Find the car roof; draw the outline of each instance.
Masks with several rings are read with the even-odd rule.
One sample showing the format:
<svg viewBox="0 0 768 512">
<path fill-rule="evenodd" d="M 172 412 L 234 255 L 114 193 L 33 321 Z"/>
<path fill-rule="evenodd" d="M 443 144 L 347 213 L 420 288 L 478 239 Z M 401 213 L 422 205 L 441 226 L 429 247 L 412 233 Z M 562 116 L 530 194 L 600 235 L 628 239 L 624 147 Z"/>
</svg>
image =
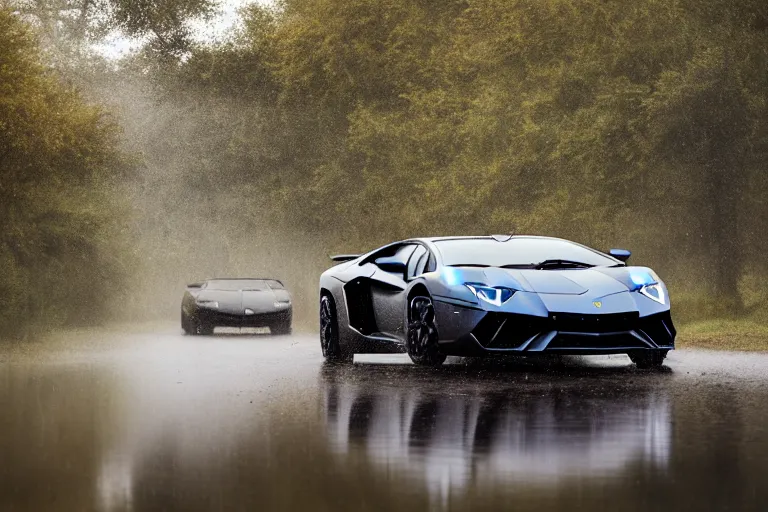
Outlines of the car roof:
<svg viewBox="0 0 768 512">
<path fill-rule="evenodd" d="M 458 236 L 429 237 L 409 240 L 412 241 L 427 242 L 431 243 L 452 240 L 485 240 L 492 239 L 502 243 L 512 240 L 546 240 L 561 241 L 579 246 L 595 252 L 612 259 L 616 259 L 613 256 L 589 246 L 571 240 L 555 237 L 535 235 L 525 235 L 498 234 L 494 235 Z"/>
<path fill-rule="evenodd" d="M 414 241 L 421 241 L 432 242 L 452 240 L 463 240 L 486 239 L 493 239 L 499 242 L 505 242 L 514 239 L 543 239 L 571 241 L 555 237 L 532 235 L 521 235 L 499 234 L 493 235 L 479 235 L 457 236 L 437 236 L 412 239 Z"/>
</svg>

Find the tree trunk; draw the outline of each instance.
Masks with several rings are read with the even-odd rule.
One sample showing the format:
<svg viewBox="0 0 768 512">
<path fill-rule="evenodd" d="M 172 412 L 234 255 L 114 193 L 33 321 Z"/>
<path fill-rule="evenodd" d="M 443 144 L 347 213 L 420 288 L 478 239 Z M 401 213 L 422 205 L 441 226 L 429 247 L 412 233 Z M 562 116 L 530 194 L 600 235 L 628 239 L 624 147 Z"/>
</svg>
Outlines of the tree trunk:
<svg viewBox="0 0 768 512">
<path fill-rule="evenodd" d="M 712 216 L 710 224 L 710 259 L 713 270 L 710 278 L 715 298 L 718 300 L 718 310 L 730 316 L 738 315 L 743 309 L 743 304 L 737 287 L 741 273 L 743 260 L 739 236 L 738 205 L 741 195 L 740 181 L 743 175 L 742 169 L 730 168 L 721 160 L 712 171 L 708 194 Z"/>
</svg>

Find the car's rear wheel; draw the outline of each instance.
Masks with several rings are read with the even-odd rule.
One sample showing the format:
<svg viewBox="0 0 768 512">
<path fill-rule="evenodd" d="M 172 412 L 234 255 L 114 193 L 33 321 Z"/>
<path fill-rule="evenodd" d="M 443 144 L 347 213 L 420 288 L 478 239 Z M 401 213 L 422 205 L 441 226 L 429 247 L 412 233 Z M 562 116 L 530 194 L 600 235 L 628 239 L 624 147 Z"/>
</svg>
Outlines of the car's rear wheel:
<svg viewBox="0 0 768 512">
<path fill-rule="evenodd" d="M 423 296 L 417 296 L 412 299 L 409 305 L 406 344 L 406 350 L 412 361 L 418 365 L 436 367 L 442 365 L 447 356 L 441 353 L 438 346 L 438 333 L 435 321 L 434 307 L 430 298 Z"/>
<path fill-rule="evenodd" d="M 326 360 L 337 362 L 347 362 L 353 360 L 353 354 L 342 349 L 340 345 L 339 336 L 338 322 L 334 300 L 329 295 L 323 294 L 320 300 L 320 340 L 322 353 Z"/>
<path fill-rule="evenodd" d="M 645 369 L 660 368 L 667 354 L 667 350 L 641 350 L 643 351 L 630 352 L 628 355 L 631 361 L 640 369 Z"/>
</svg>

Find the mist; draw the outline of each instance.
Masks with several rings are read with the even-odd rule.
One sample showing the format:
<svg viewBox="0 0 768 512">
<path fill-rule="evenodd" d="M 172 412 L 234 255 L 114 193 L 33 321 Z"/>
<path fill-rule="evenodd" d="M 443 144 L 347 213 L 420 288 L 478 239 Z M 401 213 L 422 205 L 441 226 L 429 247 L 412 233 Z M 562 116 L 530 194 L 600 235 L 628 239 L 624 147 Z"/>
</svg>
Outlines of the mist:
<svg viewBox="0 0 768 512">
<path fill-rule="evenodd" d="M 219 6 L 209 1 L 169 0 L 143 12 L 145 25 L 136 24 L 135 5 L 114 0 L 107 11 L 73 1 L 67 5 L 84 13 L 80 25 L 61 24 L 52 38 L 34 2 L 13 13 L 38 41 L 36 60 L 85 106 L 99 109 L 99 124 L 113 126 L 119 163 L 102 161 L 89 184 L 91 196 L 112 198 L 93 205 L 110 228 L 87 236 L 99 257 L 84 264 L 98 276 L 86 280 L 76 271 L 82 260 L 73 259 L 59 278 L 84 290 L 61 300 L 84 306 L 52 316 L 36 306 L 35 320 L 74 323 L 175 319 L 185 284 L 214 276 L 271 277 L 283 280 L 294 295 L 298 325 L 314 328 L 318 274 L 330 265 L 329 253 L 360 253 L 397 239 L 435 235 L 519 233 L 561 236 L 605 250 L 619 246 L 633 251 L 632 263 L 656 268 L 670 286 L 681 322 L 724 317 L 766 323 L 768 296 L 758 284 L 768 273 L 766 261 L 768 123 L 768 83 L 762 70 L 768 65 L 768 15 L 762 2 L 677 2 L 673 7 L 655 2 L 520 2 L 404 2 L 288 0 L 276 6 L 250 5 L 241 11 L 239 21 L 219 40 L 200 43 L 194 32 Z M 144 43 L 140 50 L 116 60 L 105 59 L 92 44 L 105 34 L 96 21 Z M 39 297 L 51 279 L 17 253 L 7 249 L 12 266 L 27 269 L 22 280 L 6 277 L 6 288 L 22 289 L 37 281 Z M 179 18 L 171 24 L 162 11 L 175 5 Z M 91 221 L 71 220 L 73 233 Z M 75 236 L 51 230 L 53 238 Z"/>
</svg>

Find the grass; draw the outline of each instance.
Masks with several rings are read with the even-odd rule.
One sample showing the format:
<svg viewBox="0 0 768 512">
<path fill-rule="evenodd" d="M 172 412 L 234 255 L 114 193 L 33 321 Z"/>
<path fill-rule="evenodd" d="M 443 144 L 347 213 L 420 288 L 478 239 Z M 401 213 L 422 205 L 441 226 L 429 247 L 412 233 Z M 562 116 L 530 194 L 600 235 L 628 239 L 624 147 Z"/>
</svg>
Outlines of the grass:
<svg viewBox="0 0 768 512">
<path fill-rule="evenodd" d="M 681 348 L 701 348 L 717 350 L 758 351 L 768 351 L 768 325 L 762 322 L 759 323 L 748 319 L 733 320 L 723 319 L 704 320 L 679 325 L 676 345 Z"/>
</svg>

